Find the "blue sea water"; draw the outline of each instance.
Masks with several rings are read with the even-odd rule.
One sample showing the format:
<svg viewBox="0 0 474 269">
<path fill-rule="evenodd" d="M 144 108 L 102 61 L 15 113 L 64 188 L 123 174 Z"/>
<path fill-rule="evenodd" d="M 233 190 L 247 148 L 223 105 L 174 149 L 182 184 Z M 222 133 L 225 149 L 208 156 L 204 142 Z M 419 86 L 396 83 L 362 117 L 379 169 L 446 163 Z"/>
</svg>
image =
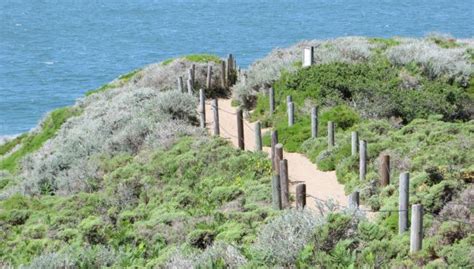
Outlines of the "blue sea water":
<svg viewBox="0 0 474 269">
<path fill-rule="evenodd" d="M 458 38 L 474 36 L 474 0 L 468 0 L 352 0 L 297 1 L 271 0 L 264 1 L 250 0 L 208 1 L 144 0 L 0 0 L 0 136 L 16 134 L 30 130 L 46 112 L 52 109 L 71 104 L 86 91 L 97 87 L 124 73 L 147 64 L 184 54 L 206 52 L 224 56 L 228 53 L 233 53 L 241 66 L 245 66 L 268 53 L 273 47 L 284 47 L 304 39 L 323 39 L 341 36 L 358 35 L 388 37 L 396 35 L 403 36 L 422 36 L 432 31 L 449 33 Z"/>
</svg>

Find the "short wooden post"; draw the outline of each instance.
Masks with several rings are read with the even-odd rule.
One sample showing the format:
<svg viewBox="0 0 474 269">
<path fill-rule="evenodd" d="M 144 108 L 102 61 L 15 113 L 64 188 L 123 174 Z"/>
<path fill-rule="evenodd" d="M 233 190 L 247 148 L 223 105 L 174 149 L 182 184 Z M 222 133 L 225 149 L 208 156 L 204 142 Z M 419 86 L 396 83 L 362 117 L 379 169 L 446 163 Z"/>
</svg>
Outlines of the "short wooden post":
<svg viewBox="0 0 474 269">
<path fill-rule="evenodd" d="M 317 138 L 318 134 L 318 108 L 316 107 L 312 107 L 311 112 L 311 128 L 312 138 Z"/>
<path fill-rule="evenodd" d="M 200 126 L 201 128 L 205 128 L 206 126 L 205 100 L 205 93 L 204 89 L 200 89 L 199 92 L 199 106 L 200 122 Z"/>
<path fill-rule="evenodd" d="M 278 134 L 277 130 L 272 130 L 271 135 L 271 152 L 272 168 L 274 172 L 276 167 L 275 160 L 275 148 L 278 143 Z"/>
<path fill-rule="evenodd" d="M 298 184 L 296 187 L 296 208 L 301 210 L 305 208 L 306 204 L 306 185 L 304 184 Z"/>
<path fill-rule="evenodd" d="M 275 173 L 278 174 L 280 173 L 280 161 L 283 160 L 283 145 L 279 143 L 275 145 L 275 161 L 274 159 L 275 165 Z"/>
<path fill-rule="evenodd" d="M 409 194 L 409 175 L 408 171 L 400 174 L 399 187 L 399 234 L 401 234 L 408 230 L 408 216 Z"/>
<path fill-rule="evenodd" d="M 262 142 L 261 124 L 259 121 L 255 123 L 255 150 L 258 151 L 262 151 L 263 148 L 262 143 Z"/>
<path fill-rule="evenodd" d="M 184 84 L 183 79 L 180 75 L 177 80 L 178 91 L 182 93 L 184 93 Z"/>
<path fill-rule="evenodd" d="M 220 135 L 219 120 L 218 103 L 218 98 L 214 99 L 213 98 L 211 106 L 213 110 L 214 118 L 214 134 L 215 136 L 219 136 Z"/>
<path fill-rule="evenodd" d="M 206 87 L 209 91 L 211 89 L 212 83 L 211 85 L 212 81 L 212 67 L 209 62 L 207 70 L 207 72 Z"/>
<path fill-rule="evenodd" d="M 237 131 L 238 143 L 238 147 L 242 150 L 246 149 L 245 148 L 244 143 L 244 136 L 243 117 L 243 113 L 242 109 L 238 109 L 236 115 L 237 113 Z"/>
<path fill-rule="evenodd" d="M 359 142 L 358 133 L 357 131 L 353 131 L 351 134 L 351 154 L 352 156 L 356 156 L 357 155 Z"/>
<path fill-rule="evenodd" d="M 269 90 L 269 94 L 270 110 L 270 114 L 272 115 L 274 113 L 275 109 L 275 96 L 274 89 L 272 86 Z"/>
<path fill-rule="evenodd" d="M 273 175 L 272 180 L 272 202 L 273 208 L 277 210 L 281 210 L 282 209 L 281 198 L 281 194 L 280 179 L 279 175 Z"/>
<path fill-rule="evenodd" d="M 383 155 L 381 158 L 379 168 L 379 173 L 381 186 L 384 187 L 390 184 L 390 156 L 388 155 Z"/>
<path fill-rule="evenodd" d="M 367 159 L 367 142 L 363 140 L 360 140 L 359 145 L 359 179 L 361 180 L 365 180 L 367 169 L 366 163 Z"/>
<path fill-rule="evenodd" d="M 293 126 L 294 124 L 294 106 L 293 102 L 289 102 L 291 103 L 288 103 L 288 112 L 287 110 L 288 116 L 288 126 Z"/>
<path fill-rule="evenodd" d="M 192 95 L 194 90 L 193 88 L 193 84 L 191 79 L 188 79 L 187 82 L 187 86 L 188 94 L 191 94 Z"/>
<path fill-rule="evenodd" d="M 195 86 L 194 85 L 194 78 L 193 69 L 191 68 L 189 69 L 188 70 L 188 79 L 191 80 L 191 85 Z"/>
<path fill-rule="evenodd" d="M 354 209 L 358 209 L 360 204 L 359 192 L 358 191 L 354 191 L 353 193 L 349 195 L 349 208 Z"/>
<path fill-rule="evenodd" d="M 311 66 L 313 62 L 314 52 L 314 47 L 306 47 L 305 49 L 304 47 L 303 55 L 302 66 L 305 67 Z"/>
<path fill-rule="evenodd" d="M 330 149 L 335 146 L 335 127 L 334 122 L 330 121 L 328 121 L 328 149 Z"/>
<path fill-rule="evenodd" d="M 290 206 L 289 197 L 289 185 L 288 164 L 288 160 L 284 159 L 280 161 L 280 178 L 281 194 L 282 208 L 287 208 Z"/>
<path fill-rule="evenodd" d="M 287 95 L 287 105 L 292 102 L 293 102 L 292 97 L 290 94 L 288 97 Z"/>
<path fill-rule="evenodd" d="M 423 206 L 420 204 L 415 204 L 413 205 L 412 206 L 411 227 L 410 240 L 410 252 L 413 253 L 418 251 L 422 249 L 423 229 Z"/>
<path fill-rule="evenodd" d="M 226 65 L 225 61 L 221 61 L 221 87 L 225 89 L 227 88 L 226 79 Z"/>
</svg>

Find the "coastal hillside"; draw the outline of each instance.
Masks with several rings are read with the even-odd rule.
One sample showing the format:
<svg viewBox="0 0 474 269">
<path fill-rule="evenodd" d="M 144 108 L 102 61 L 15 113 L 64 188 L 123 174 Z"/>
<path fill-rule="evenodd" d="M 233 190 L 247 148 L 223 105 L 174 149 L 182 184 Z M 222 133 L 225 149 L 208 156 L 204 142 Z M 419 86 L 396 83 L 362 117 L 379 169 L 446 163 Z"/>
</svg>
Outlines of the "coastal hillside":
<svg viewBox="0 0 474 269">
<path fill-rule="evenodd" d="M 443 35 L 430 35 L 424 38 L 382 38 L 348 37 L 326 40 L 304 41 L 288 48 L 276 49 L 246 69 L 234 69 L 224 77 L 222 61 L 218 56 L 203 54 L 185 56 L 150 65 L 123 75 L 109 83 L 89 92 L 72 106 L 49 112 L 35 129 L 0 144 L 0 267 L 43 268 L 117 268 L 132 267 L 165 268 L 467 268 L 474 265 L 474 120 L 474 39 L 457 39 Z M 219 136 L 200 126 L 198 90 L 203 88 L 207 99 L 231 99 L 234 107 L 245 110 L 245 125 L 260 123 L 263 130 L 263 146 L 272 147 L 271 130 L 278 132 L 278 140 L 287 152 L 311 160 L 318 171 L 334 171 L 347 196 L 357 193 L 359 207 L 347 207 L 334 200 L 314 196 L 308 186 L 307 208 L 295 207 L 299 200 L 293 189 L 301 178 L 294 180 L 289 166 L 291 192 L 287 208 L 276 207 L 272 184 L 275 168 L 265 151 L 247 151 L 235 148 L 228 140 L 235 137 L 223 128 Z M 409 208 L 406 230 L 400 231 L 400 180 L 408 176 L 407 193 Z M 365 168 L 362 175 L 360 151 L 354 154 L 353 134 L 366 145 Z M 422 245 L 413 250 L 410 241 L 415 224 L 420 222 Z M 303 67 L 303 49 L 313 46 L 311 65 Z M 412 219 L 411 205 L 423 206 L 421 220 Z M 193 72 L 191 86 L 177 83 L 178 77 L 187 78 L 191 68 Z M 389 171 L 380 170 L 389 155 Z M 209 126 L 214 116 L 207 112 Z"/>
</svg>

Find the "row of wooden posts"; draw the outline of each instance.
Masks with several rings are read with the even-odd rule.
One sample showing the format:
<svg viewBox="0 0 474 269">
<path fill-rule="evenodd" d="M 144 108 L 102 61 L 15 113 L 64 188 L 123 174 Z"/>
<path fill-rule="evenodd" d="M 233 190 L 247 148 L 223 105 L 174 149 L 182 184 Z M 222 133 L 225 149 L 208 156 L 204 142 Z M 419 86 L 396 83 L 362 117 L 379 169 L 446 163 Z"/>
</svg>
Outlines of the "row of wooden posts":
<svg viewBox="0 0 474 269">
<path fill-rule="evenodd" d="M 271 133 L 271 156 L 273 173 L 272 180 L 272 203 L 274 208 L 279 210 L 289 208 L 290 206 L 288 162 L 283 155 L 283 145 L 278 142 L 278 132 L 274 129 Z M 403 173 L 400 175 L 399 188 L 399 209 L 393 212 L 398 212 L 399 218 L 399 234 L 407 232 L 409 220 L 408 216 L 409 212 L 409 173 Z M 412 207 L 410 243 L 410 251 L 413 252 L 420 250 L 422 246 L 422 232 L 423 206 L 415 203 Z M 358 132 L 351 132 L 351 155 L 356 156 L 359 152 L 359 176 L 360 180 L 365 180 L 367 171 L 367 141 L 363 140 L 359 140 L 359 136 Z M 380 182 L 381 186 L 386 186 L 390 184 L 390 155 L 383 155 L 380 161 L 379 170 Z M 239 108 L 236 113 L 237 133 L 238 146 L 241 150 L 245 150 L 244 135 L 244 126 L 243 111 Z M 297 209 L 302 209 L 306 207 L 306 186 L 303 182 L 296 186 L 295 204 Z M 213 133 L 216 137 L 220 135 L 218 99 L 212 99 L 211 106 L 213 113 Z M 199 90 L 199 97 L 200 127 L 206 128 L 205 101 L 206 100 L 204 90 Z M 314 106 L 311 110 L 311 134 L 313 138 L 318 137 L 318 108 Z M 263 147 L 262 141 L 261 122 L 256 122 L 254 126 L 255 138 L 255 150 L 261 151 Z M 329 120 L 328 125 L 328 148 L 332 148 L 336 145 L 335 136 L 335 123 Z M 291 96 L 287 96 L 288 125 L 291 126 L 295 123 L 294 118 L 294 111 L 295 107 Z M 355 209 L 359 209 L 359 192 L 357 191 L 348 196 L 349 202 L 349 207 Z M 272 87 L 269 92 L 270 98 L 270 113 L 273 114 L 275 110 L 275 94 Z M 305 53 L 309 49 L 305 49 L 304 55 L 308 54 Z M 311 56 L 313 52 L 313 48 L 311 48 Z"/>
</svg>

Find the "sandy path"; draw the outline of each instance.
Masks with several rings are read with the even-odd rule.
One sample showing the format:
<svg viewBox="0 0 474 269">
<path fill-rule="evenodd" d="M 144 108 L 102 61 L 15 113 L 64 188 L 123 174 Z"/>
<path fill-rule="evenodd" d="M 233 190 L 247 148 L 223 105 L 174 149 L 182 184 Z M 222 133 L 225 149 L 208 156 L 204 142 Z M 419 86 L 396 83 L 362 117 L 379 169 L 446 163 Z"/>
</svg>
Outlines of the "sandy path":
<svg viewBox="0 0 474 269">
<path fill-rule="evenodd" d="M 305 183 L 307 194 L 311 195 L 324 200 L 332 199 L 340 205 L 347 206 L 348 200 L 344 192 L 344 186 L 337 182 L 335 171 L 328 172 L 324 172 L 317 169 L 316 165 L 303 155 L 298 153 L 290 153 L 284 152 L 284 156 L 288 161 L 288 166 L 290 182 L 290 192 L 294 194 L 296 183 Z M 231 106 L 231 100 L 225 99 L 219 99 L 220 136 L 230 140 L 234 146 L 238 146 L 236 137 L 237 129 L 237 123 L 236 116 L 230 113 L 235 113 L 236 109 Z M 244 129 L 245 150 L 255 150 L 255 136 L 253 131 L 254 125 L 245 120 Z M 211 109 L 210 102 L 206 102 L 206 118 L 208 130 L 212 132 L 213 128 L 213 112 Z M 314 199 L 307 198 L 307 206 L 311 208 L 315 207 Z M 270 148 L 266 147 L 263 150 L 269 154 Z M 262 129 L 262 134 L 266 131 Z"/>
</svg>

